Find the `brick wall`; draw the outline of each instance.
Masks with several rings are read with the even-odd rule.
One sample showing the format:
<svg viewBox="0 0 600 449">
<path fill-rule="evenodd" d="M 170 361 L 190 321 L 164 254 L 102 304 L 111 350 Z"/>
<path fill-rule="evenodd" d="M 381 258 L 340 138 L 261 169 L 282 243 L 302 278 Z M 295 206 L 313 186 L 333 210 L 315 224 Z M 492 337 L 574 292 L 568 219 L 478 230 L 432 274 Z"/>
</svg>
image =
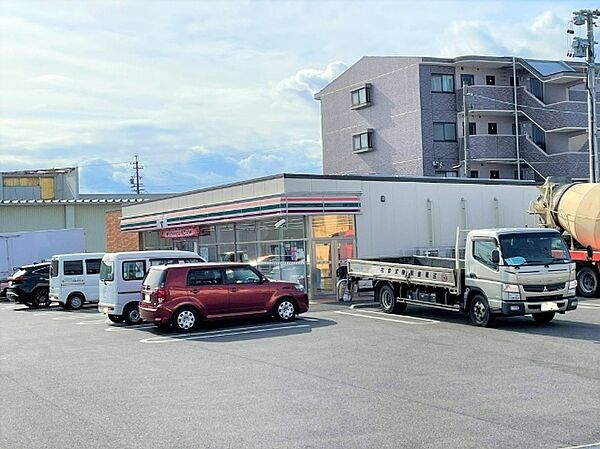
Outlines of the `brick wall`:
<svg viewBox="0 0 600 449">
<path fill-rule="evenodd" d="M 106 233 L 107 231 L 106 240 L 107 241 L 106 248 L 106 252 L 133 251 L 140 250 L 139 239 L 139 234 L 135 232 L 124 233 L 120 231 L 121 210 L 114 210 L 106 212 Z"/>
</svg>

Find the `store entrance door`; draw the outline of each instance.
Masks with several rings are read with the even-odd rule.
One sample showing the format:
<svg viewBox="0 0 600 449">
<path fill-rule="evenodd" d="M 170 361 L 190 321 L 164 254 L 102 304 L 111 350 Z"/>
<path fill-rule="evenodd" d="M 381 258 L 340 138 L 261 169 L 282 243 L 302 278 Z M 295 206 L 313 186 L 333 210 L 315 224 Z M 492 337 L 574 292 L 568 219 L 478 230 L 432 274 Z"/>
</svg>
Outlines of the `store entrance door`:
<svg viewBox="0 0 600 449">
<path fill-rule="evenodd" d="M 328 239 L 328 240 L 313 241 L 312 261 L 311 266 L 311 287 L 314 295 L 330 295 L 336 293 L 336 284 L 338 280 L 336 274 L 337 268 L 349 258 L 354 257 L 355 245 L 353 239 Z"/>
</svg>

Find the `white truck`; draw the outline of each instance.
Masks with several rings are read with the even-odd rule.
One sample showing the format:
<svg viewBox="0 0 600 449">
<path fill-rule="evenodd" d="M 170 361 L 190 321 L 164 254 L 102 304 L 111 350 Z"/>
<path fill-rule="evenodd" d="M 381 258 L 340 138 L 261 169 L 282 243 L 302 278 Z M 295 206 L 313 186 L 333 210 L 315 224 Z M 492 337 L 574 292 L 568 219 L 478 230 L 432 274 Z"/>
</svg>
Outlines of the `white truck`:
<svg viewBox="0 0 600 449">
<path fill-rule="evenodd" d="M 469 314 L 474 325 L 487 327 L 493 324 L 495 316 L 515 316 L 531 314 L 536 323 L 545 324 L 551 321 L 557 313 L 563 313 L 577 308 L 576 289 L 577 285 L 575 265 L 561 236 L 556 230 L 533 228 L 509 228 L 503 229 L 472 230 L 468 232 L 464 252 L 464 259 L 412 256 L 348 260 L 346 296 L 351 295 L 359 280 L 370 279 L 373 283 L 376 298 L 385 313 L 403 313 L 408 304 L 465 312 Z M 454 254 L 460 255 L 459 240 L 459 231 Z"/>
<path fill-rule="evenodd" d="M 0 294 L 4 288 L 3 283 L 17 269 L 22 266 L 40 262 L 48 259 L 55 254 L 85 251 L 85 230 L 78 229 L 65 229 L 0 233 Z"/>
</svg>

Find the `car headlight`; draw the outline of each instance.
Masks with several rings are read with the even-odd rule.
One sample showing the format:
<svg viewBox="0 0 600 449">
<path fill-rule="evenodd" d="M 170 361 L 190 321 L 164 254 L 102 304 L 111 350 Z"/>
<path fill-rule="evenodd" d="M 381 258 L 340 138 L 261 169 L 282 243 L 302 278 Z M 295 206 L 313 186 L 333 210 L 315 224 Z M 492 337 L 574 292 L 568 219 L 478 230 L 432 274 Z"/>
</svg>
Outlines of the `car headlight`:
<svg viewBox="0 0 600 449">
<path fill-rule="evenodd" d="M 518 301 L 522 300 L 522 299 L 518 285 L 512 284 L 502 284 L 502 296 L 503 300 L 508 301 Z"/>
<path fill-rule="evenodd" d="M 568 294 L 571 295 L 575 295 L 577 286 L 577 280 L 573 280 L 568 283 Z"/>
<path fill-rule="evenodd" d="M 293 286 L 298 290 L 302 292 L 304 292 L 304 286 L 301 284 L 298 283 Z"/>
</svg>

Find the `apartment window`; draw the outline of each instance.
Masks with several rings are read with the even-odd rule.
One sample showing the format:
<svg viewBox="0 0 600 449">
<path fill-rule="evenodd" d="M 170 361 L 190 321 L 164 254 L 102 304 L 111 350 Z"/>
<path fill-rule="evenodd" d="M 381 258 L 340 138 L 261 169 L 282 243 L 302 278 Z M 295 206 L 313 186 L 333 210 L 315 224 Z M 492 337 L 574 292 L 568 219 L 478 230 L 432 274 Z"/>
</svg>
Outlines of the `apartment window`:
<svg viewBox="0 0 600 449">
<path fill-rule="evenodd" d="M 436 177 L 448 177 L 446 178 L 453 177 L 458 177 L 458 173 L 455 171 L 436 171 L 435 174 Z"/>
<path fill-rule="evenodd" d="M 492 135 L 496 135 L 497 133 L 497 123 L 490 122 L 489 124 L 488 122 L 488 134 Z"/>
<path fill-rule="evenodd" d="M 434 141 L 456 141 L 456 123 L 433 123 L 433 129 Z"/>
<path fill-rule="evenodd" d="M 431 74 L 432 86 L 432 92 L 454 93 L 454 75 L 438 74 Z"/>
<path fill-rule="evenodd" d="M 471 123 L 470 121 L 468 128 L 469 135 L 475 135 L 477 134 L 476 129 L 476 123 Z"/>
<path fill-rule="evenodd" d="M 500 174 L 499 170 L 490 170 L 490 179 L 500 179 Z"/>
<path fill-rule="evenodd" d="M 353 136 L 353 152 L 361 152 L 371 150 L 373 149 L 373 142 L 372 131 L 366 131 L 366 132 L 354 135 Z"/>
<path fill-rule="evenodd" d="M 496 83 L 495 76 L 491 75 L 487 75 L 486 78 L 486 85 L 495 85 Z"/>
<path fill-rule="evenodd" d="M 535 78 L 530 78 L 530 90 L 533 95 L 541 101 L 544 101 L 544 97 L 543 84 L 539 79 Z"/>
<path fill-rule="evenodd" d="M 466 86 L 470 86 L 474 85 L 474 75 L 470 74 L 461 74 L 461 86 L 468 85 Z"/>
<path fill-rule="evenodd" d="M 371 89 L 370 85 L 366 85 L 358 89 L 351 91 L 351 102 L 353 108 L 357 108 L 367 106 L 371 104 Z"/>
<path fill-rule="evenodd" d="M 470 176 L 468 177 L 473 178 L 479 178 L 479 171 L 477 170 L 471 170 L 470 172 Z"/>
<path fill-rule="evenodd" d="M 523 134 L 522 124 L 520 122 L 518 126 L 519 132 L 518 134 L 521 135 Z M 512 134 L 515 135 L 515 125 L 513 122 L 512 127 Z"/>
<path fill-rule="evenodd" d="M 510 79 L 510 86 L 513 87 L 514 87 L 514 77 L 511 76 Z M 517 85 L 517 88 L 520 84 L 519 83 L 519 77 L 517 77 L 516 87 Z"/>
</svg>

